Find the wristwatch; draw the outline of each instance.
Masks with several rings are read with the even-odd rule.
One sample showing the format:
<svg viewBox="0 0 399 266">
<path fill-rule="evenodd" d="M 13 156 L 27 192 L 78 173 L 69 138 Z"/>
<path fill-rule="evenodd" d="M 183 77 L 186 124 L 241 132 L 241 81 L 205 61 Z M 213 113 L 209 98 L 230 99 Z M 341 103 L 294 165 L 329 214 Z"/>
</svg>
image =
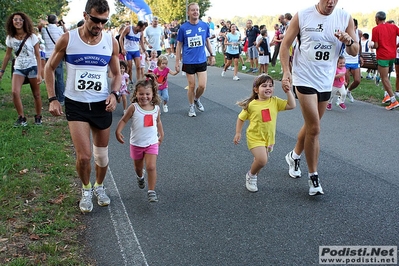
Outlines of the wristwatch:
<svg viewBox="0 0 399 266">
<path fill-rule="evenodd" d="M 354 42 L 354 40 L 352 38 L 350 41 L 350 44 L 346 44 L 347 47 L 348 45 L 348 47 L 352 45 Z"/>
<path fill-rule="evenodd" d="M 120 92 L 118 91 L 111 91 L 111 95 L 112 94 L 115 96 L 116 100 L 119 100 L 120 94 Z"/>
</svg>

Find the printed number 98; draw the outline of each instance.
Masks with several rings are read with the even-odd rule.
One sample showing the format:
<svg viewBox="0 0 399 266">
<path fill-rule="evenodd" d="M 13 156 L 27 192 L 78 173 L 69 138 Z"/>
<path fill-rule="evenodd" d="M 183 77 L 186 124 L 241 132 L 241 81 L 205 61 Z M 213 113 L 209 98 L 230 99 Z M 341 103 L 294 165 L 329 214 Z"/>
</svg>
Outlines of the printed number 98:
<svg viewBox="0 0 399 266">
<path fill-rule="evenodd" d="M 317 51 L 315 55 L 315 59 L 318 60 L 323 60 L 328 61 L 329 59 L 329 57 L 330 53 L 328 52 Z"/>
</svg>

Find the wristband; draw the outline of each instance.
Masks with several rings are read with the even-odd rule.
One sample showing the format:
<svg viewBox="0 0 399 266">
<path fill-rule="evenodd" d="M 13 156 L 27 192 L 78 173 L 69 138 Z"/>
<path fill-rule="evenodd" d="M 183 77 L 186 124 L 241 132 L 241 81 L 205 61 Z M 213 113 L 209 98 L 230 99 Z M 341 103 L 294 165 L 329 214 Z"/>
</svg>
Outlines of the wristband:
<svg viewBox="0 0 399 266">
<path fill-rule="evenodd" d="M 4 73 L 5 71 L 6 70 L 0 69 L 0 73 Z"/>
<path fill-rule="evenodd" d="M 355 40 L 351 39 L 349 44 L 346 44 L 347 47 L 351 46 L 354 42 L 354 41 Z"/>
<path fill-rule="evenodd" d="M 120 93 L 116 91 L 111 91 L 111 95 L 112 93 L 116 98 L 116 100 L 118 100 L 120 96 Z"/>
<path fill-rule="evenodd" d="M 53 101 L 57 100 L 57 97 L 55 96 L 48 98 L 48 102 L 51 103 Z"/>
</svg>

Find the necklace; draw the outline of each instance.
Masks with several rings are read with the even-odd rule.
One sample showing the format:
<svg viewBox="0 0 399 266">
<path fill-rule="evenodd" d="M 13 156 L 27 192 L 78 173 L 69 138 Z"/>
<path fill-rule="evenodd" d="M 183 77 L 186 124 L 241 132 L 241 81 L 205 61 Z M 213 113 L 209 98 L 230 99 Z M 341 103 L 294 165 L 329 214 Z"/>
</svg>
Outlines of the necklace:
<svg viewBox="0 0 399 266">
<path fill-rule="evenodd" d="M 87 38 L 85 34 L 82 35 L 85 37 L 87 43 L 90 44 L 94 42 L 101 36 L 102 36 L 102 33 L 101 33 L 98 35 L 92 40 L 91 41 Z"/>
</svg>

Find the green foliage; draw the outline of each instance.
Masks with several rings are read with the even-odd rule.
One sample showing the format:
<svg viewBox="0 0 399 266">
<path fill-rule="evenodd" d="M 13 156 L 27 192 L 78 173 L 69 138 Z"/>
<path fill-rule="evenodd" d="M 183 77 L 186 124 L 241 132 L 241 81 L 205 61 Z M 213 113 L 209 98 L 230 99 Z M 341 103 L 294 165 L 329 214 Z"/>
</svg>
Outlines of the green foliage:
<svg viewBox="0 0 399 266">
<path fill-rule="evenodd" d="M 41 0 L 39 5 L 37 0 L 18 0 L 20 1 L 12 0 L 0 0 L 0 42 L 4 45 L 6 36 L 5 27 L 5 23 L 8 17 L 14 12 L 21 11 L 27 14 L 32 20 L 34 24 L 38 23 L 40 19 L 45 19 L 47 14 L 55 14 L 61 17 L 67 14 L 69 10 L 67 7 L 68 5 L 68 0 Z"/>
</svg>

